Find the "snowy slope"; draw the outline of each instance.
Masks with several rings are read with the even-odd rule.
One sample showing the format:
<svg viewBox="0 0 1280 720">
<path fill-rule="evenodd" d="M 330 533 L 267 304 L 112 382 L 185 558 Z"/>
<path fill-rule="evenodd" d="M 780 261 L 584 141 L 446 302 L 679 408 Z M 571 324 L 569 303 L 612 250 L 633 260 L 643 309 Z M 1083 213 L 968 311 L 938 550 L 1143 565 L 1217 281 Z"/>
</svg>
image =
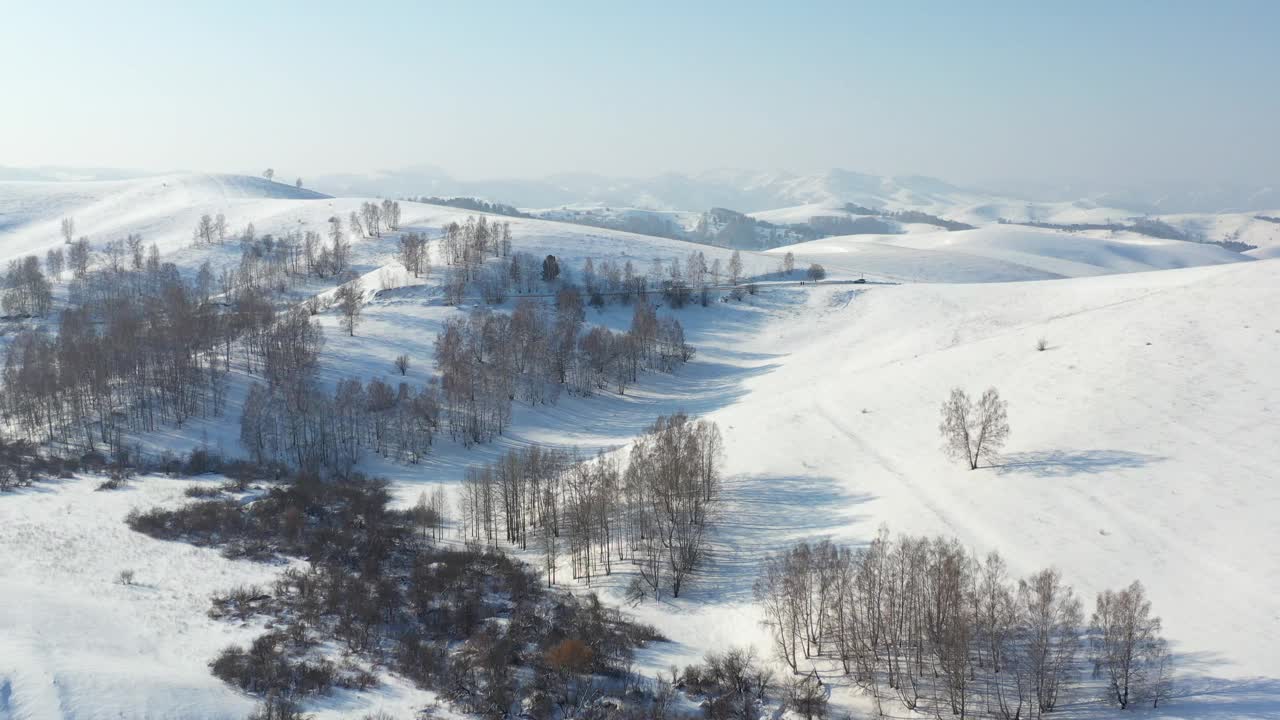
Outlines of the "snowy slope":
<svg viewBox="0 0 1280 720">
<path fill-rule="evenodd" d="M 795 253 L 797 268 L 812 263 L 822 264 L 833 277 L 862 276 L 914 282 L 997 282 L 1059 278 L 1242 262 L 1252 258 L 1211 245 L 1155 239 L 1141 236 L 1097 238 L 1079 234 L 996 225 L 965 231 L 879 236 L 860 235 L 828 238 L 771 250 L 769 254 Z"/>
<path fill-rule="evenodd" d="M 1280 330 L 1271 311 L 1280 301 L 1280 260 L 1259 261 L 1208 246 L 1140 238 L 1107 238 L 998 226 L 963 232 L 826 239 L 762 254 L 743 253 L 749 273 L 772 272 L 786 249 L 841 276 L 926 281 L 899 285 L 770 287 L 742 302 L 684 309 L 678 315 L 698 356 L 674 375 L 646 374 L 625 397 L 564 398 L 557 406 L 516 405 L 511 429 L 497 443 L 468 450 L 442 440 L 427 463 L 412 466 L 369 460 L 363 469 L 390 477 L 403 503 L 437 484 L 455 489 L 467 467 L 530 441 L 576 447 L 583 452 L 622 447 L 660 414 L 683 410 L 718 421 L 726 440 L 726 509 L 714 533 L 715 553 L 686 598 L 632 609 L 676 641 L 641 652 L 636 667 L 649 673 L 697 658 L 707 649 L 749 643 L 768 653 L 750 587 L 763 554 L 800 539 L 825 537 L 861 544 L 885 522 L 894 531 L 953 534 L 979 552 L 998 548 L 1018 574 L 1055 564 L 1089 603 L 1096 590 L 1142 579 L 1180 659 L 1180 695 L 1167 709 L 1175 717 L 1280 717 L 1277 596 L 1280 592 L 1280 493 L 1272 479 L 1280 458 L 1273 436 L 1280 405 Z M 123 492 L 94 493 L 92 480 L 68 481 L 0 497 L 0 718 L 241 717 L 251 702 L 208 676 L 206 662 L 223 645 L 254 632 L 205 618 L 209 593 L 242 582 L 266 582 L 278 570 L 132 534 L 122 523 L 129 508 L 179 501 L 184 482 L 145 477 Z M 395 235 L 355 242 L 353 260 L 369 291 L 393 287 L 371 299 L 354 339 L 341 333 L 332 311 L 318 316 L 326 331 L 321 379 L 394 377 L 390 360 L 403 351 L 413 359 L 408 382 L 427 381 L 435 331 L 455 310 L 439 303 L 439 272 L 417 284 L 394 268 Z M 236 249 L 188 248 L 193 217 L 224 207 L 233 229 L 252 220 L 261 233 L 324 225 L 331 214 L 345 214 L 368 198 L 302 198 L 222 197 L 205 179 L 191 179 L 191 204 L 128 204 L 102 212 L 101 225 L 163 241 L 184 268 L 212 254 L 228 262 Z M 1009 402 L 1013 435 L 1001 467 L 969 472 L 942 456 L 936 433 L 938 405 L 954 384 L 978 391 L 993 383 Z M 557 256 L 574 269 L 587 257 L 630 259 L 641 269 L 700 250 L 724 262 L 729 252 L 677 241 L 539 220 L 511 220 L 515 250 Z M 249 377 L 232 377 L 227 416 L 138 438 L 146 448 L 184 450 L 204 443 L 235 454 L 239 406 Z M 404 715 L 431 699 L 392 678 L 374 694 L 327 697 L 316 708 L 328 719 L 384 707 Z M 431 233 L 468 212 L 404 202 L 404 226 Z M 41 211 L 13 201 L 5 212 L 56 225 L 61 209 L 103 202 L 49 198 Z M 596 588 L 619 603 L 630 572 L 624 569 Z M 630 311 L 613 306 L 587 320 L 625 328 Z M 0 256 L 12 253 L 26 235 L 0 229 Z M 124 566 L 136 568 L 141 585 L 130 589 L 111 582 Z M 836 695 L 841 704 L 861 705 L 843 685 Z M 1082 713 L 1105 718 L 1106 712 L 1088 704 Z M 1035 352 L 1038 337 L 1048 338 L 1049 351 Z"/>
<path fill-rule="evenodd" d="M 270 217 L 289 201 L 325 199 L 325 195 L 290 185 L 247 176 L 197 175 L 172 175 L 120 181 L 54 182 L 0 182 L 0 256 L 7 258 L 44 251 L 62 244 L 60 221 L 67 216 L 75 219 L 77 237 L 84 235 L 97 242 L 115 239 L 131 232 L 142 232 L 148 241 L 161 242 L 163 251 L 181 241 L 190 242 L 192 229 L 202 213 L 224 212 L 229 217 Z M 170 237 L 181 227 L 180 237 Z"/>
<path fill-rule="evenodd" d="M 759 617 L 749 598 L 758 556 L 799 539 L 827 537 L 857 545 L 872 539 L 881 523 L 898 532 L 955 535 L 979 553 L 999 549 L 1018 575 L 1055 565 L 1091 605 L 1094 592 L 1142 579 L 1180 660 L 1179 696 L 1166 710 L 1173 717 L 1280 717 L 1280 613 L 1275 598 L 1280 591 L 1280 525 L 1273 520 L 1280 504 L 1274 469 L 1280 458 L 1274 436 L 1280 405 L 1280 378 L 1272 367 L 1280 352 L 1280 328 L 1270 310 L 1280 299 L 1280 261 L 1185 270 L 1030 283 L 817 289 L 736 348 L 744 368 L 740 401 L 708 415 L 725 429 L 733 500 L 721 528 L 718 561 L 688 603 L 638 609 L 690 648 L 655 662 L 695 656 L 694 648 L 746 643 Z M 1013 435 L 1000 467 L 969 471 L 943 457 L 937 436 L 938 407 L 952 385 L 978 391 L 995 384 L 1009 403 Z M 1033 349 L 1038 337 L 1048 338 L 1049 351 Z"/>
</svg>

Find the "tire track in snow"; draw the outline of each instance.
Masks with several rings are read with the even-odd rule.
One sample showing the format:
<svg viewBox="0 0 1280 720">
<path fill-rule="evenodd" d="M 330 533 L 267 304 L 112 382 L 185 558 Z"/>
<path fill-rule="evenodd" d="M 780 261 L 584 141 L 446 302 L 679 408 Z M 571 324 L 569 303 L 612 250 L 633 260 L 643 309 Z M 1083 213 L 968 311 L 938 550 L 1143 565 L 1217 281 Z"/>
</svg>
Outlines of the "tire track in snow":
<svg viewBox="0 0 1280 720">
<path fill-rule="evenodd" d="M 956 527 L 936 502 L 890 459 L 877 451 L 857 434 L 848 428 L 820 401 L 816 401 L 814 406 L 818 415 L 843 436 L 856 445 L 858 449 L 864 456 L 868 457 L 899 480 L 902 486 L 906 487 L 918 504 L 926 508 L 954 535 L 959 535 Z"/>
</svg>

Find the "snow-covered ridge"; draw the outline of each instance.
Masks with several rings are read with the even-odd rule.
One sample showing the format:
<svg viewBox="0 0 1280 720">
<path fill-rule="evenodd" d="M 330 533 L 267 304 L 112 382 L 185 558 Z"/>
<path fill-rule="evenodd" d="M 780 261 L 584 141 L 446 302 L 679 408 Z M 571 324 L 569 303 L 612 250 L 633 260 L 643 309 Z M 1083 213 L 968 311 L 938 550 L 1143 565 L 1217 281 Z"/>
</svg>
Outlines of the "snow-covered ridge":
<svg viewBox="0 0 1280 720">
<path fill-rule="evenodd" d="M 770 255 L 794 254 L 798 268 L 811 263 L 822 264 L 832 277 L 875 277 L 907 282 L 999 282 L 1052 279 L 1245 262 L 1253 258 L 1212 245 L 1136 236 L 1100 238 L 1077 234 L 999 225 L 958 232 L 925 232 L 900 235 L 861 235 L 827 238 L 771 250 Z"/>
<path fill-rule="evenodd" d="M 223 212 L 228 215 L 265 216 L 281 203 L 329 199 L 327 195 L 291 185 L 248 176 L 208 174 L 178 174 L 127 180 L 58 182 L 0 182 L 0 258 L 42 252 L 63 242 L 60 226 L 62 218 L 74 218 L 77 236 L 88 236 L 94 243 L 141 231 L 149 242 L 159 242 L 163 251 L 174 244 L 169 237 L 181 223 L 187 241 L 200 214 Z"/>
</svg>

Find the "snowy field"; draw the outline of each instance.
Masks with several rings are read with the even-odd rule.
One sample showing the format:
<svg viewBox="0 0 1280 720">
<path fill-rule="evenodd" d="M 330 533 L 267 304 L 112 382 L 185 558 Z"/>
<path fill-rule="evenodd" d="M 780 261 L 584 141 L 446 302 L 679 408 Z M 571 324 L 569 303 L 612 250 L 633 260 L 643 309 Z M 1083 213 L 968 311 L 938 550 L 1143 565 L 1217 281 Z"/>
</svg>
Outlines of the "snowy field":
<svg viewBox="0 0 1280 720">
<path fill-rule="evenodd" d="M 631 608 L 672 638 L 643 652 L 637 667 L 650 673 L 699 658 L 706 650 L 750 643 L 769 653 L 750 590 L 762 555 L 808 538 L 862 545 L 885 524 L 893 532 L 953 535 L 980 554 L 999 549 L 1017 577 L 1052 564 L 1091 606 L 1094 593 L 1142 579 L 1178 661 L 1174 698 L 1151 717 L 1207 718 L 1280 717 L 1280 493 L 1276 431 L 1280 410 L 1280 262 L 1201 245 L 989 226 L 974 231 L 825 239 L 744 258 L 749 274 L 771 274 L 789 249 L 799 269 L 820 261 L 835 281 L 864 277 L 902 284 L 775 286 L 745 300 L 677 311 L 697 356 L 673 375 L 645 374 L 626 396 L 568 397 L 549 407 L 516 404 L 511 429 L 495 443 L 468 450 L 444 440 L 421 466 L 370 460 L 363 469 L 392 478 L 397 498 L 407 504 L 430 487 L 456 488 L 466 468 L 526 442 L 576 447 L 585 453 L 624 446 L 659 415 L 682 410 L 717 421 L 726 444 L 726 502 L 715 532 L 712 560 L 684 598 Z M 0 496 L 0 720 L 209 717 L 242 718 L 254 703 L 208 674 L 207 663 L 220 648 L 260 631 L 207 618 L 210 594 L 243 583 L 268 584 L 281 567 L 224 559 L 215 552 L 141 536 L 122 523 L 130 508 L 178 504 L 189 481 L 144 476 L 120 492 L 94 492 L 95 478 L 67 479 Z M 233 262 L 235 247 L 190 248 L 191 228 L 202 213 L 224 212 L 233 231 L 252 221 L 260 233 L 323 227 L 331 214 L 344 216 L 368 198 L 330 198 L 246 178 L 182 176 L 116 183 L 0 183 L 0 259 L 58 246 L 58 219 L 68 213 L 95 242 L 137 231 L 188 272 L 205 259 Z M 413 285 L 394 265 L 394 234 L 353 244 L 354 262 L 372 296 L 354 338 L 343 335 L 332 312 L 319 316 L 327 334 L 320 374 L 329 384 L 348 376 L 393 378 L 392 358 L 403 352 L 413 359 L 408 382 L 428 379 L 435 331 L 456 310 L 440 303 L 439 273 Z M 511 219 L 515 250 L 558 256 L 576 271 L 585 258 L 631 259 L 641 268 L 700 249 L 725 263 L 729 251 L 675 241 L 545 221 Z M 993 384 L 1008 401 L 1013 436 L 996 466 L 970 471 L 942 456 L 937 430 L 939 404 L 957 384 L 975 393 Z M 209 446 L 236 453 L 237 420 L 247 378 L 236 376 L 226 416 L 137 439 L 153 450 Z M 378 690 L 327 697 L 313 707 L 323 717 L 347 717 L 382 708 L 406 718 L 433 699 L 390 677 Z M 442 224 L 467 217 L 467 211 L 404 202 L 404 228 L 437 235 Z M 594 588 L 619 604 L 631 572 L 625 568 Z M 625 328 L 629 309 L 588 310 L 587 321 Z M 837 680 L 836 701 L 860 714 L 871 708 Z M 1089 697 L 1068 714 L 1104 718 L 1113 714 Z M 134 586 L 117 582 L 122 569 L 136 570 Z"/>
</svg>

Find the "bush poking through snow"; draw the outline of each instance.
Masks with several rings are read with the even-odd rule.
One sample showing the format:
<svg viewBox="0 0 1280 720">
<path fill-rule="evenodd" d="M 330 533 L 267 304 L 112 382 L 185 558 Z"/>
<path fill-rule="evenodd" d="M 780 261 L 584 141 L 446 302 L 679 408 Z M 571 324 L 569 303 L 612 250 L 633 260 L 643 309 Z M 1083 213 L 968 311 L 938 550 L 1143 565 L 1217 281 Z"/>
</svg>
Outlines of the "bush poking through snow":
<svg viewBox="0 0 1280 720">
<path fill-rule="evenodd" d="M 193 485 L 185 489 L 184 494 L 187 498 L 208 499 L 219 496 L 223 491 L 222 486 L 210 485 Z"/>
<path fill-rule="evenodd" d="M 773 671 L 758 662 L 754 648 L 730 648 L 723 652 L 710 652 L 705 655 L 703 663 L 687 666 L 680 678 L 680 685 L 687 693 L 704 697 L 703 707 L 707 717 L 716 720 L 756 720 L 762 716 L 761 708 L 768 700 L 774 685 Z"/>
<path fill-rule="evenodd" d="M 254 615 L 267 611 L 271 596 L 265 592 L 259 587 L 251 585 L 247 586 L 240 585 L 224 593 L 215 594 L 212 599 L 212 607 L 207 614 L 212 618 L 217 619 L 233 618 L 243 621 Z"/>
<path fill-rule="evenodd" d="M 1037 340 L 1036 345 L 1037 351 L 1043 351 L 1047 350 L 1048 346 L 1048 342 L 1046 338 L 1041 337 Z"/>
<path fill-rule="evenodd" d="M 293 700 L 281 694 L 272 694 L 264 702 L 257 706 L 252 714 L 248 716 L 247 720 L 309 720 L 312 716 L 303 714 L 299 705 Z"/>
<path fill-rule="evenodd" d="M 270 616 L 269 631 L 246 647 L 230 645 L 210 663 L 213 674 L 245 691 L 266 698 L 298 698 L 337 686 L 365 690 L 377 681 L 369 666 L 380 664 L 454 700 L 465 711 L 498 717 L 533 688 L 517 667 L 532 667 L 543 677 L 574 675 L 572 697 L 594 702 L 594 676 L 625 677 L 636 648 L 660 637 L 652 627 L 636 624 L 595 598 L 544 589 L 532 570 L 503 554 L 475 547 L 459 550 L 437 547 L 424 535 L 414 512 L 390 509 L 387 482 L 359 476 L 321 478 L 303 473 L 247 505 L 223 499 L 194 502 L 176 510 L 157 509 L 129 514 L 129 526 L 152 536 L 220 547 L 228 554 L 269 559 L 283 554 L 310 559 L 308 567 L 285 569 L 271 589 L 237 588 L 214 597 L 210 616 L 245 620 L 258 613 Z M 338 664 L 329 659 L 336 642 L 350 656 Z"/>
<path fill-rule="evenodd" d="M 792 711 L 806 720 L 820 720 L 826 717 L 828 706 L 828 696 L 826 688 L 816 674 L 811 672 L 794 678 L 787 684 L 787 704 Z"/>
<path fill-rule="evenodd" d="M 135 571 L 131 569 L 124 569 L 119 572 L 117 579 L 118 583 L 125 586 L 132 586 L 135 582 Z"/>
</svg>

